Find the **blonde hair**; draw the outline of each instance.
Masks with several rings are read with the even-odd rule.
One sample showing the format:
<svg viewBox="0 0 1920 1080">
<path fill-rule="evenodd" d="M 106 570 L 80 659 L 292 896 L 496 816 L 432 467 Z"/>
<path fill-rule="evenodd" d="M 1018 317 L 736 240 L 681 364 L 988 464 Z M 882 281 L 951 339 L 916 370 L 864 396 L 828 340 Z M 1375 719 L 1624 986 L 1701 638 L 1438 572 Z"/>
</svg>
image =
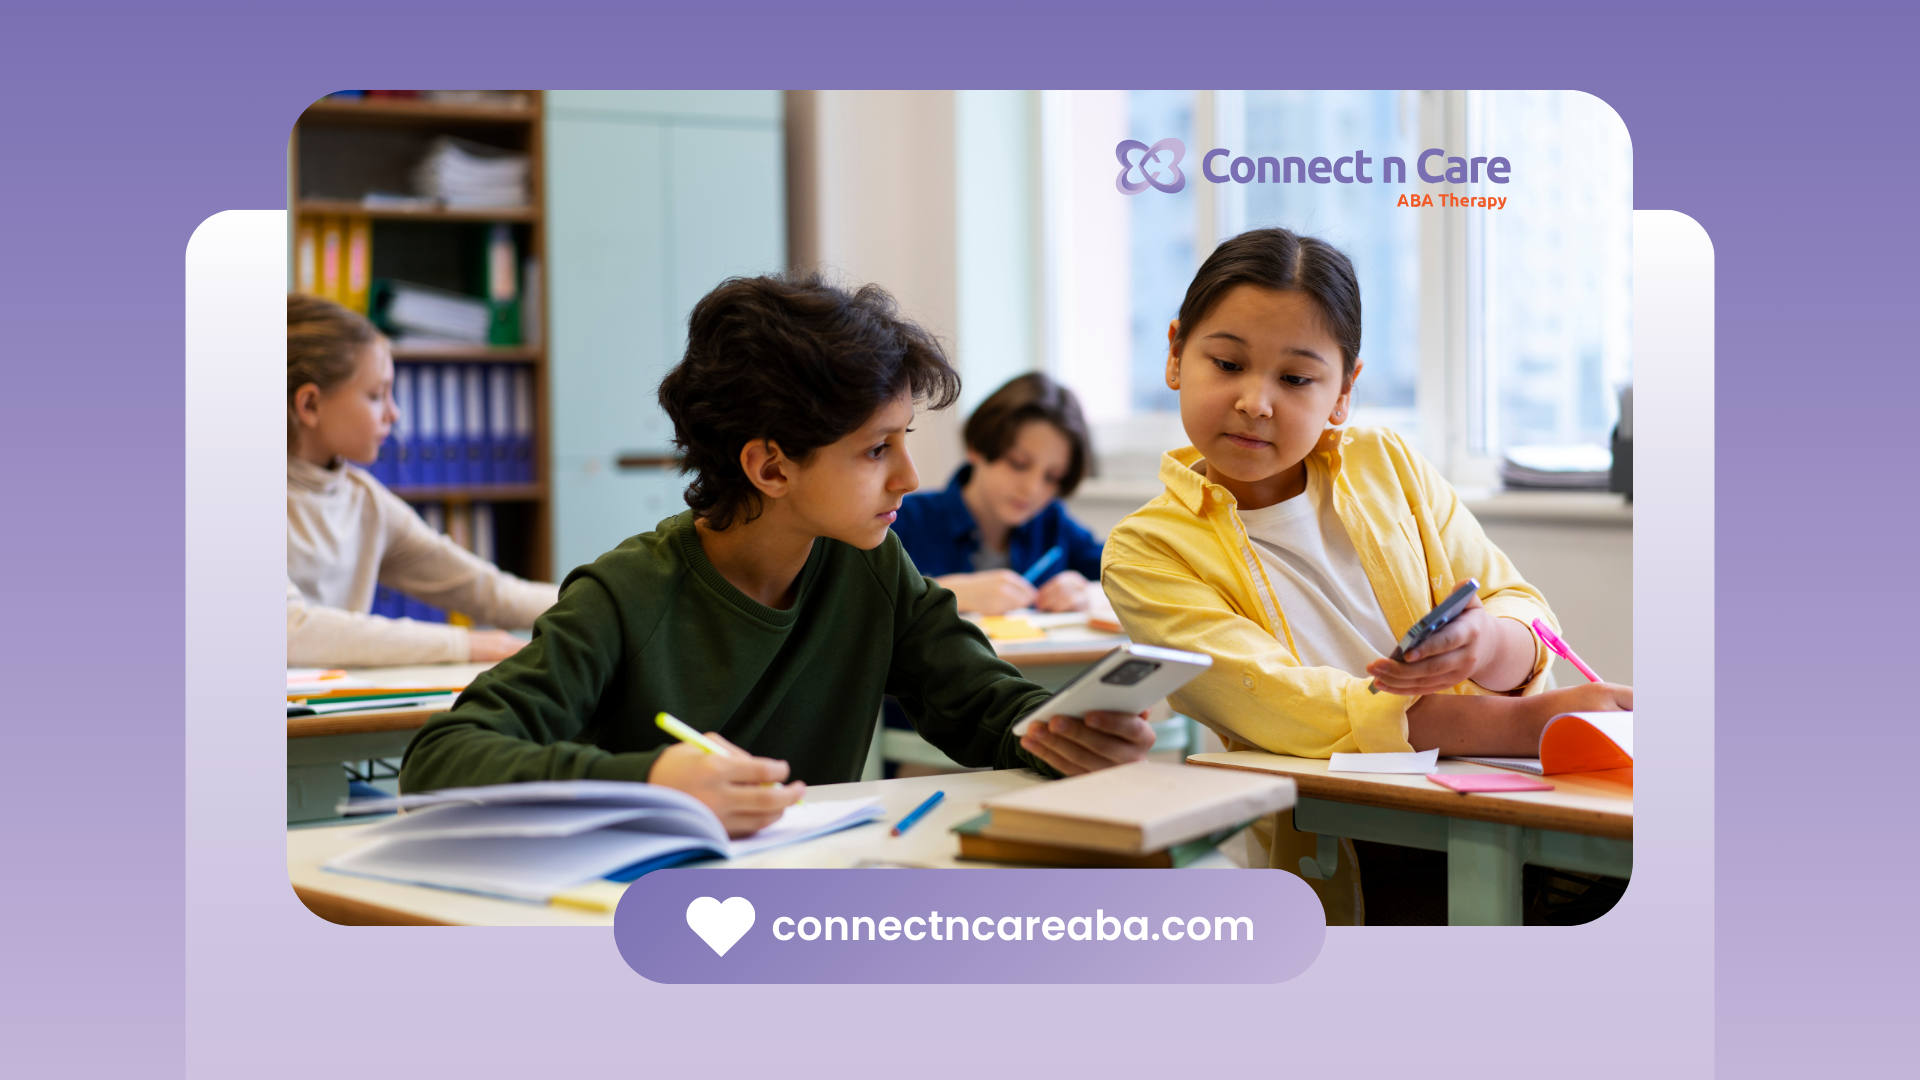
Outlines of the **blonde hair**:
<svg viewBox="0 0 1920 1080">
<path fill-rule="evenodd" d="M 332 301 L 295 292 L 288 295 L 287 402 L 289 447 L 295 443 L 299 427 L 294 410 L 294 396 L 300 388 L 313 383 L 324 394 L 353 376 L 366 348 L 383 339 L 383 335 L 364 317 Z"/>
</svg>

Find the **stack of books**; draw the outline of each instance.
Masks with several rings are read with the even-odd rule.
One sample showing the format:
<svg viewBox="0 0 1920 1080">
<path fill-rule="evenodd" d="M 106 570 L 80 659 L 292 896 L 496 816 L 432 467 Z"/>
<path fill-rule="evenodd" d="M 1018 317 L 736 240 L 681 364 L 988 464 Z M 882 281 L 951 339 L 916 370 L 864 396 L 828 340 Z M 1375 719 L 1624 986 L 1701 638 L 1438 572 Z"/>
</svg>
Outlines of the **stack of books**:
<svg viewBox="0 0 1920 1080">
<path fill-rule="evenodd" d="M 1037 786 L 985 800 L 986 812 L 955 827 L 962 859 L 1078 868 L 1177 868 L 1194 862 L 1255 819 L 1294 806 L 1295 788 L 1291 779 L 1141 761 Z"/>
</svg>

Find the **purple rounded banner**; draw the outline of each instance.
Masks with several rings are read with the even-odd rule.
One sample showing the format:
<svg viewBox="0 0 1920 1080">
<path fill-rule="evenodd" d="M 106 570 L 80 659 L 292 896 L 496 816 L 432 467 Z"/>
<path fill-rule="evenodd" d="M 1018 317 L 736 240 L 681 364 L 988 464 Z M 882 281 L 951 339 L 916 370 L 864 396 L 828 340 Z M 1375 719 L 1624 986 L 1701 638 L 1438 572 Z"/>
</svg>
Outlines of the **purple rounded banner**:
<svg viewBox="0 0 1920 1080">
<path fill-rule="evenodd" d="M 678 869 L 650 873 L 630 886 L 615 913 L 615 942 L 628 965 L 649 980 L 667 983 L 1280 983 L 1303 973 L 1318 956 L 1325 936 L 1323 907 L 1305 882 L 1291 874 L 1132 870 L 718 870 Z"/>
</svg>

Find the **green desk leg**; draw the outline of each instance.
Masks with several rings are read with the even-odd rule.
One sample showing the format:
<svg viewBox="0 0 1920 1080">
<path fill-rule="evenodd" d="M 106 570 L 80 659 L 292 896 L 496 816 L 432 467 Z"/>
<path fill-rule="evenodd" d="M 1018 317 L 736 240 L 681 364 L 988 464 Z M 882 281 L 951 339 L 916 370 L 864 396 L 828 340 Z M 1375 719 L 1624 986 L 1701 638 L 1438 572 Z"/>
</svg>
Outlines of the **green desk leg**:
<svg viewBox="0 0 1920 1080">
<path fill-rule="evenodd" d="M 288 765 L 288 824 L 338 817 L 337 804 L 347 797 L 349 789 L 343 761 L 334 761 L 317 764 Z"/>
<path fill-rule="evenodd" d="M 288 739 L 288 824 L 338 818 L 337 804 L 348 796 L 344 762 L 403 756 L 413 731 L 363 733 Z"/>
<path fill-rule="evenodd" d="M 1526 858 L 1524 830 L 1517 826 L 1453 818 L 1448 820 L 1448 919 L 1450 925 L 1520 925 L 1522 921 L 1521 873 Z"/>
<path fill-rule="evenodd" d="M 1321 836 L 1318 860 L 1302 859 L 1302 875 L 1314 877 L 1308 870 L 1332 872 L 1336 864 L 1329 838 L 1343 837 L 1448 853 L 1449 923 L 1456 925 L 1517 925 L 1522 922 L 1521 867 L 1532 864 L 1628 879 L 1632 870 L 1632 841 L 1533 829 L 1302 797 L 1293 812 L 1296 829 Z"/>
</svg>

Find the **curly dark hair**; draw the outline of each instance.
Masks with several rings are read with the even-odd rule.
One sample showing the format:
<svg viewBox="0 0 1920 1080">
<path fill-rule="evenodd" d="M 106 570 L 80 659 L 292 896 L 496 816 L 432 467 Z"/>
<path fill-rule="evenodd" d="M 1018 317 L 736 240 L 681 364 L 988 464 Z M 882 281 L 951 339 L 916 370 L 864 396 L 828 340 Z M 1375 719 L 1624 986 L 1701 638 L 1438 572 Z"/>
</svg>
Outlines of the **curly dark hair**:
<svg viewBox="0 0 1920 1080">
<path fill-rule="evenodd" d="M 899 315 L 893 297 L 875 284 L 850 293 L 814 273 L 728 279 L 700 300 L 691 311 L 685 357 L 660 381 L 658 400 L 672 424 L 682 472 L 694 476 L 685 493 L 687 505 L 712 528 L 722 530 L 760 514 L 760 495 L 740 466 L 740 452 L 752 440 L 771 439 L 789 459 L 803 463 L 814 451 L 860 428 L 881 408 L 908 391 L 916 402 L 937 410 L 951 405 L 960 392 L 961 380 L 932 334 Z"/>
</svg>

